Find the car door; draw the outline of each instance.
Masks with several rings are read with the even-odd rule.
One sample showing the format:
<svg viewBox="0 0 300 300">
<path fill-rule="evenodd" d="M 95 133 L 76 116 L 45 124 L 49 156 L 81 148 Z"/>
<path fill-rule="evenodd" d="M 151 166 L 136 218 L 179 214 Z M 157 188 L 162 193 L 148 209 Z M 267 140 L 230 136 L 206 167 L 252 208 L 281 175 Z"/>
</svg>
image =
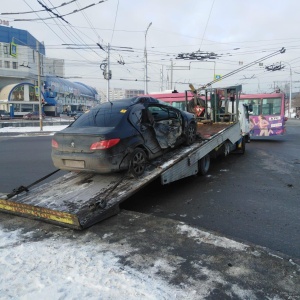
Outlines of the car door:
<svg viewBox="0 0 300 300">
<path fill-rule="evenodd" d="M 148 109 L 151 113 L 154 119 L 154 123 L 153 127 L 155 132 L 156 140 L 157 138 L 159 144 L 162 149 L 173 148 L 176 144 L 178 139 L 182 134 L 182 122 L 180 114 L 177 109 L 169 106 L 156 104 L 155 105 L 151 104 Z"/>
<path fill-rule="evenodd" d="M 161 151 L 161 148 L 156 137 L 155 132 L 153 126 L 153 120 L 151 120 L 152 115 L 150 114 L 149 116 L 149 113 L 147 109 L 142 105 L 137 105 L 132 108 L 132 109 L 129 116 L 129 120 L 132 125 L 136 128 L 143 138 L 144 140 L 144 145 L 154 154 L 155 154 Z"/>
</svg>

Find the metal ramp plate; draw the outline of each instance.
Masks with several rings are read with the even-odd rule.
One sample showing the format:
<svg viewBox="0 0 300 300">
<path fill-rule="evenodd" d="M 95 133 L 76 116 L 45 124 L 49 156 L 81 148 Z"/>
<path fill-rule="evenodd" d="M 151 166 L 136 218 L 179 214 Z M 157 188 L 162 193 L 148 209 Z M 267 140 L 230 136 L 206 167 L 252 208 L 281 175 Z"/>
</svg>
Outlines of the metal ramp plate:
<svg viewBox="0 0 300 300">
<path fill-rule="evenodd" d="M 119 204 L 138 190 L 146 183 L 156 176 L 157 170 L 152 170 L 152 172 L 148 172 L 138 180 L 129 178 L 126 174 L 122 173 L 107 175 L 103 175 L 88 173 L 77 173 L 71 172 L 50 182 L 42 185 L 27 192 L 15 196 L 9 199 L 0 199 L 0 210 L 27 217 L 43 220 L 54 223 L 77 229 L 82 229 L 90 226 L 119 212 Z M 102 208 L 98 203 L 105 200 L 106 206 Z"/>
</svg>

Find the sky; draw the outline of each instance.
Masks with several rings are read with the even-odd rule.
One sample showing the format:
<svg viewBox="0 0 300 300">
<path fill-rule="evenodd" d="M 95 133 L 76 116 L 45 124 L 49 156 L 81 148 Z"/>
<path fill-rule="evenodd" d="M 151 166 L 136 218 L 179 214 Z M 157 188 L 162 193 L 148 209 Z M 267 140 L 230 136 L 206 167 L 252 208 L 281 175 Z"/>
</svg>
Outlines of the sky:
<svg viewBox="0 0 300 300">
<path fill-rule="evenodd" d="M 300 55 L 300 29 L 297 25 L 299 20 L 300 2 L 296 0 L 255 0 L 251 1 L 231 0 L 163 0 L 65 0 L 13 0 L 7 1 L 1 10 L 0 20 L 9 21 L 9 26 L 29 31 L 35 38 L 45 43 L 47 57 L 65 59 L 65 77 L 72 81 L 80 81 L 96 88 L 106 95 L 108 87 L 108 81 L 104 79 L 102 68 L 107 62 L 108 52 L 112 78 L 109 82 L 109 88 L 122 88 L 145 89 L 145 69 L 147 69 L 148 82 L 147 87 L 149 93 L 175 89 L 182 92 L 188 89 L 190 82 L 197 88 L 212 82 L 217 74 L 225 78 L 213 84 L 214 87 L 242 84 L 244 93 L 273 92 L 276 87 L 288 90 L 291 81 L 293 92 L 299 91 Z M 215 59 L 195 60 L 177 59 L 180 54 L 190 58 L 192 53 L 214 53 Z M 67 5 L 52 10 L 56 15 L 47 12 L 44 7 L 51 8 L 59 6 L 63 3 Z M 280 67 L 275 71 L 268 71 L 266 67 L 272 70 L 275 65 Z M 243 69 L 230 76 L 226 76 L 239 68 Z M 147 68 L 145 68 L 145 49 L 147 54 Z M 285 53 L 279 53 L 281 48 L 285 48 Z M 34 13 L 23 12 L 39 11 Z"/>
</svg>

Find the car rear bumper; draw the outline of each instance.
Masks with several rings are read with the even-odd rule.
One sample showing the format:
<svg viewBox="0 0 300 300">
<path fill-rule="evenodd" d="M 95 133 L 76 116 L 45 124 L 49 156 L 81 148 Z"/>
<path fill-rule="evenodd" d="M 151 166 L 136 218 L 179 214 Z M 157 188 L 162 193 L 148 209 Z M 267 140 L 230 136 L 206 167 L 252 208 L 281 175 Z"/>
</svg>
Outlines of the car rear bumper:
<svg viewBox="0 0 300 300">
<path fill-rule="evenodd" d="M 52 151 L 51 155 L 54 166 L 59 169 L 69 171 L 76 171 L 93 172 L 103 174 L 111 173 L 123 170 L 128 168 L 128 164 L 123 159 L 125 154 L 120 154 L 107 156 L 103 156 L 103 154 L 94 153 L 88 154 L 75 153 L 66 155 L 56 151 Z"/>
</svg>

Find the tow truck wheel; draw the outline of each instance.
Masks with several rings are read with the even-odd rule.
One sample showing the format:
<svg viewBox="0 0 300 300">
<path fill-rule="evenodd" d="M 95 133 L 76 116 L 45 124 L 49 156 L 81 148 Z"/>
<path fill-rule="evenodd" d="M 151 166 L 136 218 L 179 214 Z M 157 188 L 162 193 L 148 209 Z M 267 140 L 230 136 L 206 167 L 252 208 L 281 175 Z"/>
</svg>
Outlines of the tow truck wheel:
<svg viewBox="0 0 300 300">
<path fill-rule="evenodd" d="M 241 147 L 240 152 L 241 150 L 241 154 L 244 154 L 246 150 L 246 142 L 245 137 L 243 137 L 241 143 Z"/>
<path fill-rule="evenodd" d="M 198 165 L 198 174 L 203 175 L 205 175 L 208 171 L 210 167 L 210 155 L 208 154 L 206 155 L 202 158 L 199 160 Z"/>
<path fill-rule="evenodd" d="M 186 132 L 186 138 L 185 145 L 190 146 L 188 145 L 192 145 L 195 142 L 196 138 L 196 125 L 194 124 L 189 124 L 189 125 Z"/>
<path fill-rule="evenodd" d="M 246 138 L 246 143 L 250 143 L 251 142 L 251 138 L 249 133 L 245 138 Z"/>
<path fill-rule="evenodd" d="M 136 177 L 140 176 L 144 173 L 146 166 L 147 160 L 147 156 L 145 152 L 145 151 L 140 148 L 136 148 L 132 153 L 131 155 L 130 166 L 129 170 L 133 176 L 134 175 Z"/>
</svg>

